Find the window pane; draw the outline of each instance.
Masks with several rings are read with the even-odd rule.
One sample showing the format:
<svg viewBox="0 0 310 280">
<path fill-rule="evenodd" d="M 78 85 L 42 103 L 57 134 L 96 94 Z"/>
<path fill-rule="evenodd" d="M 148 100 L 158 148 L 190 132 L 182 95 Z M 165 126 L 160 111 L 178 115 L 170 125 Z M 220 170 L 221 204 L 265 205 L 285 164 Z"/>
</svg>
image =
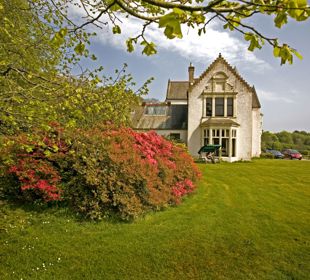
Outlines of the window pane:
<svg viewBox="0 0 310 280">
<path fill-rule="evenodd" d="M 148 115 L 166 115 L 166 108 L 168 107 L 164 106 L 146 106 L 145 109 L 145 114 Z"/>
<path fill-rule="evenodd" d="M 215 98 L 215 115 L 218 116 L 224 116 L 224 98 Z"/>
<path fill-rule="evenodd" d="M 233 116 L 233 98 L 229 97 L 228 99 L 227 97 L 227 116 Z"/>
<path fill-rule="evenodd" d="M 236 155 L 236 139 L 232 139 L 232 157 L 235 157 Z"/>
<path fill-rule="evenodd" d="M 223 138 L 222 141 L 222 155 L 224 156 L 228 156 L 229 154 L 229 139 L 225 138 Z"/>
<path fill-rule="evenodd" d="M 170 133 L 170 139 L 173 140 L 180 140 L 181 139 L 180 134 L 181 133 Z"/>
<path fill-rule="evenodd" d="M 213 138 L 213 144 L 215 145 L 219 145 L 220 144 L 219 139 L 220 138 Z"/>
<path fill-rule="evenodd" d="M 212 116 L 212 98 L 206 98 L 206 116 Z"/>
</svg>

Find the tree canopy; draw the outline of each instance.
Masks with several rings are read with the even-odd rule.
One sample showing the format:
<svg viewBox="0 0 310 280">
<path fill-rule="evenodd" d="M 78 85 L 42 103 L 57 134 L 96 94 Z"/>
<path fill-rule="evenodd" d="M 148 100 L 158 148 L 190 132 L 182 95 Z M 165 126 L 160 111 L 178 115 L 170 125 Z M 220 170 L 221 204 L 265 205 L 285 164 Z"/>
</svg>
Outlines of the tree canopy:
<svg viewBox="0 0 310 280">
<path fill-rule="evenodd" d="M 262 150 L 264 151 L 267 149 L 273 149 L 280 150 L 280 151 L 287 148 L 291 148 L 296 149 L 303 153 L 303 154 L 308 155 L 310 154 L 310 133 L 305 131 L 299 131 L 295 130 L 297 131 L 291 132 L 283 131 L 275 133 L 273 133 L 268 131 L 264 131 L 261 138 L 262 142 Z"/>
<path fill-rule="evenodd" d="M 134 85 L 133 79 L 126 71 L 126 65 L 121 69 L 115 71 L 115 77 L 105 77 L 102 73 L 102 67 L 91 72 L 84 69 L 77 75 L 72 76 L 72 68 L 79 65 L 81 46 L 80 41 L 72 37 L 70 41 L 65 39 L 67 29 L 60 29 L 56 34 L 55 27 L 58 23 L 54 17 L 55 24 L 51 22 L 49 16 L 53 17 L 53 13 L 49 10 L 49 6 L 36 6 L 40 1 L 14 0 L 0 0 L 0 134 L 14 133 L 18 130 L 28 130 L 36 126 L 45 126 L 52 121 L 57 121 L 68 126 L 89 126 L 95 122 L 104 121 L 112 121 L 116 124 L 128 123 L 131 109 L 138 101 L 140 96 L 147 92 L 148 81 L 136 90 L 132 89 Z M 83 55 L 88 56 L 88 50 L 83 50 Z"/>
<path fill-rule="evenodd" d="M 38 0 L 27 0 L 35 4 L 35 8 L 48 6 L 50 11 L 54 11 L 46 19 L 57 25 L 59 30 L 55 37 L 55 41 L 60 41 L 67 35 L 78 39 L 79 43 L 75 46 L 75 50 L 81 54 L 86 50 L 84 42 L 89 43 L 88 36 L 93 34 L 85 32 L 87 25 L 94 25 L 100 28 L 104 25 L 109 25 L 114 34 L 121 34 L 123 27 L 122 18 L 129 17 L 141 20 L 141 33 L 127 39 L 126 44 L 129 52 L 133 51 L 137 44 L 143 45 L 143 54 L 150 55 L 157 53 L 156 45 L 148 39 L 146 31 L 152 24 L 163 30 L 164 35 L 169 39 L 182 38 L 185 27 L 194 29 L 202 36 L 207 36 L 206 31 L 209 24 L 214 21 L 219 21 L 225 29 L 241 33 L 249 44 L 248 50 L 253 51 L 261 48 L 266 43 L 272 46 L 274 56 L 280 58 L 282 64 L 293 62 L 293 56 L 302 57 L 294 48 L 285 43 L 279 42 L 278 38 L 267 36 L 258 26 L 254 26 L 250 19 L 257 15 L 263 15 L 259 20 L 264 20 L 264 16 L 273 18 L 274 24 L 277 28 L 281 28 L 291 20 L 304 21 L 309 19 L 310 7 L 306 0 L 214 0 L 210 1 L 196 0 L 52 0 L 48 1 Z M 72 15 L 72 10 L 83 12 L 84 16 L 78 20 Z"/>
<path fill-rule="evenodd" d="M 83 57 L 97 59 L 89 51 L 90 38 L 97 35 L 90 26 L 101 28 L 108 25 L 116 36 L 126 27 L 121 23 L 124 17 L 139 19 L 141 23 L 140 34 L 128 38 L 126 42 L 128 51 L 132 52 L 138 43 L 143 47 L 143 54 L 150 55 L 157 53 L 155 44 L 148 39 L 147 30 L 154 25 L 161 29 L 168 39 L 181 38 L 185 28 L 193 28 L 202 36 L 207 36 L 206 30 L 211 21 L 219 20 L 225 29 L 241 33 L 248 42 L 250 51 L 261 48 L 265 42 L 273 46 L 274 56 L 281 58 L 282 65 L 287 62 L 292 63 L 294 54 L 301 59 L 301 55 L 296 50 L 284 43 L 280 43 L 277 38 L 268 37 L 255 26 L 251 25 L 250 19 L 256 15 L 272 17 L 276 27 L 280 28 L 289 22 L 289 19 L 304 21 L 309 19 L 310 8 L 306 0 L 239 0 L 232 1 L 216 0 L 210 1 L 194 0 L 60 0 L 0 0 L 0 133 L 22 129 L 55 120 L 71 125 L 87 125 L 94 120 L 104 120 L 113 119 L 115 123 L 128 121 L 131 107 L 137 102 L 137 95 L 146 94 L 148 81 L 136 91 L 132 90 L 134 83 L 132 77 L 124 72 L 126 68 L 116 71 L 114 78 L 105 77 L 102 73 L 102 66 L 90 72 L 82 68 L 79 61 Z M 80 73 L 73 76 L 73 69 L 81 68 Z"/>
</svg>

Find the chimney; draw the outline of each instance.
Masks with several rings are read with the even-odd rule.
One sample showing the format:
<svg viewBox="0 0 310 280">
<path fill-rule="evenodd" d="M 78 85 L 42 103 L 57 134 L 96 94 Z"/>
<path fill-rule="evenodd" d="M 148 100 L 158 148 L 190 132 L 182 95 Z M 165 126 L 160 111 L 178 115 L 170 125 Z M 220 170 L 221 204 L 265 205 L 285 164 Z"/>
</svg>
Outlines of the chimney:
<svg viewBox="0 0 310 280">
<path fill-rule="evenodd" d="M 194 82 L 194 69 L 195 71 L 194 65 L 193 67 L 191 62 L 189 68 L 188 66 L 189 79 L 189 83 L 191 86 Z"/>
</svg>

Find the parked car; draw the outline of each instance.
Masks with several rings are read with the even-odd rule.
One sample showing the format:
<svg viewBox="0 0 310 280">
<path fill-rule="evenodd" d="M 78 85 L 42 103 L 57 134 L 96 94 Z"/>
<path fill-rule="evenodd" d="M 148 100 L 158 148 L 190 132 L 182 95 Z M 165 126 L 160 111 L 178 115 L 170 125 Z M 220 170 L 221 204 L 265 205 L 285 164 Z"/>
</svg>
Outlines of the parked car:
<svg viewBox="0 0 310 280">
<path fill-rule="evenodd" d="M 290 149 L 286 149 L 282 151 L 283 154 L 285 158 L 294 159 L 296 159 L 301 160 L 302 158 L 302 154 L 297 151 L 298 150 Z"/>
<path fill-rule="evenodd" d="M 283 159 L 284 157 L 284 156 L 280 151 L 271 149 L 267 149 L 266 152 L 267 153 L 268 153 L 272 154 L 274 158 L 279 159 Z"/>
</svg>

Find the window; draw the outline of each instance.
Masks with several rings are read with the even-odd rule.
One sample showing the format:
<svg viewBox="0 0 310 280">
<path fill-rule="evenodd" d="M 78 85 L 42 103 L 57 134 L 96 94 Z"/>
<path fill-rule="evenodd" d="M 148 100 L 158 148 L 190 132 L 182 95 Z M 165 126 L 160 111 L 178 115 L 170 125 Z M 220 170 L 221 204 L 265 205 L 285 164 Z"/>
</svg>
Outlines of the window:
<svg viewBox="0 0 310 280">
<path fill-rule="evenodd" d="M 222 156 L 229 156 L 229 129 L 223 129 L 220 131 L 222 131 L 221 135 L 222 135 L 221 141 L 222 149 Z"/>
<path fill-rule="evenodd" d="M 206 116 L 212 116 L 212 98 L 206 98 Z"/>
<path fill-rule="evenodd" d="M 237 134 L 236 136 L 237 132 L 236 129 L 233 129 L 232 132 L 232 157 L 235 157 L 236 155 L 236 138 Z"/>
<path fill-rule="evenodd" d="M 208 145 L 209 143 L 209 129 L 204 129 L 204 145 Z"/>
<path fill-rule="evenodd" d="M 215 116 L 224 116 L 224 98 L 220 97 L 222 98 L 217 98 L 219 97 L 215 98 Z"/>
<path fill-rule="evenodd" d="M 217 129 L 209 128 L 205 128 L 203 131 L 203 144 L 205 145 L 210 144 L 217 145 L 221 145 L 221 153 L 223 157 L 228 157 L 230 156 L 235 157 L 236 155 L 236 149 L 237 139 L 236 141 L 237 134 L 237 130 L 235 129 L 223 128 L 215 128 Z"/>
<path fill-rule="evenodd" d="M 227 100 L 227 116 L 233 116 L 233 99 L 232 97 L 228 97 Z"/>
<path fill-rule="evenodd" d="M 145 114 L 148 115 L 166 115 L 166 111 L 167 107 L 165 106 L 160 106 L 156 105 L 158 106 L 146 106 L 145 109 Z"/>
<path fill-rule="evenodd" d="M 169 138 L 172 140 L 180 140 L 181 139 L 180 134 L 181 133 L 170 133 Z"/>
</svg>

